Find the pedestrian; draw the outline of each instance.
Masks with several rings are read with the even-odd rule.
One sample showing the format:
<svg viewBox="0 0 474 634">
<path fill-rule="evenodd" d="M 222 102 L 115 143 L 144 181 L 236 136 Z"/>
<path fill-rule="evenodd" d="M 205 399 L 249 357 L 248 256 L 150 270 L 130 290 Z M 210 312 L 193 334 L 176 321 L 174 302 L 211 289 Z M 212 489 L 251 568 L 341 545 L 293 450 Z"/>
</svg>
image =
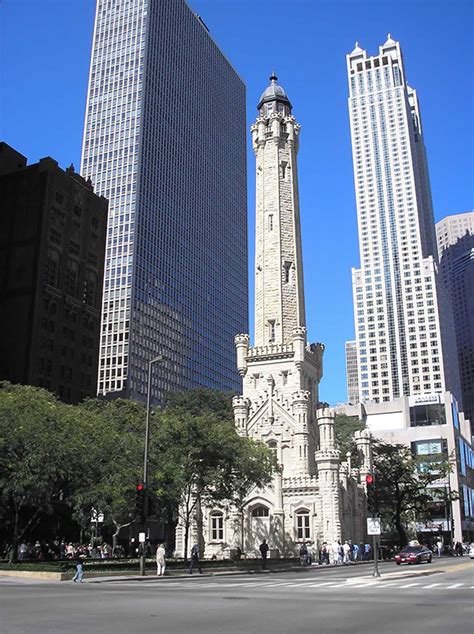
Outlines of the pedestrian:
<svg viewBox="0 0 474 634">
<path fill-rule="evenodd" d="M 164 576 L 165 572 L 166 565 L 165 556 L 165 549 L 163 544 L 160 544 L 157 549 L 156 554 L 157 572 L 157 576 Z"/>
<path fill-rule="evenodd" d="M 25 560 L 27 557 L 28 550 L 26 542 L 22 542 L 19 547 L 18 550 L 18 560 L 21 561 Z"/>
<path fill-rule="evenodd" d="M 355 562 L 359 561 L 359 556 L 360 552 L 359 550 L 359 546 L 356 542 L 354 545 L 353 543 L 353 561 Z"/>
<path fill-rule="evenodd" d="M 262 558 L 262 569 L 265 570 L 265 563 L 266 561 L 269 548 L 265 538 L 259 547 L 259 548 Z"/>
<path fill-rule="evenodd" d="M 463 547 L 462 543 L 458 541 L 455 546 L 455 550 L 458 557 L 463 557 Z"/>
<path fill-rule="evenodd" d="M 443 553 L 443 541 L 440 539 L 439 539 L 436 544 L 437 554 L 438 552 L 438 557 L 441 557 Z"/>
<path fill-rule="evenodd" d="M 83 573 L 84 575 L 83 568 L 83 563 L 82 559 L 78 559 L 76 563 L 76 572 L 72 580 L 73 582 L 78 583 L 83 583 Z"/>
<path fill-rule="evenodd" d="M 200 561 L 200 551 L 199 546 L 196 542 L 191 549 L 190 557 L 191 559 L 189 569 L 189 574 L 192 574 L 193 566 L 197 566 L 200 574 L 202 574 L 202 571 Z"/>
<path fill-rule="evenodd" d="M 300 548 L 299 554 L 300 556 L 300 562 L 302 566 L 307 566 L 308 564 L 308 549 L 305 542 L 303 542 Z"/>
<path fill-rule="evenodd" d="M 350 556 L 351 548 L 348 541 L 345 541 L 344 545 L 343 546 L 343 554 L 344 552 L 343 559 L 343 563 L 346 564 L 350 563 Z"/>
</svg>

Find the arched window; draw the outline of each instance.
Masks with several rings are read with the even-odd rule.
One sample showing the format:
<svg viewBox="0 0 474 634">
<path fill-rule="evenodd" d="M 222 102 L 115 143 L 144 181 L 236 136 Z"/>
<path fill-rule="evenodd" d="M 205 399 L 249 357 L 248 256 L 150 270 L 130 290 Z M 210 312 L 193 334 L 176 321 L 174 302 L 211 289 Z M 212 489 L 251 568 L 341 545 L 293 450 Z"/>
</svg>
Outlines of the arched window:
<svg viewBox="0 0 474 634">
<path fill-rule="evenodd" d="M 309 539 L 310 537 L 310 516 L 309 511 L 305 509 L 302 509 L 297 511 L 295 515 L 296 519 L 296 526 L 297 538 L 298 540 Z"/>
<path fill-rule="evenodd" d="M 223 541 L 224 537 L 223 513 L 219 511 L 214 511 L 216 512 L 211 513 L 210 520 L 210 527 L 211 541 Z"/>
<path fill-rule="evenodd" d="M 275 440 L 269 440 L 267 443 L 268 448 L 276 452 L 277 448 L 277 441 Z"/>
<path fill-rule="evenodd" d="M 262 505 L 258 505 L 252 509 L 252 517 L 268 517 L 269 515 L 269 509 L 266 507 Z"/>
</svg>

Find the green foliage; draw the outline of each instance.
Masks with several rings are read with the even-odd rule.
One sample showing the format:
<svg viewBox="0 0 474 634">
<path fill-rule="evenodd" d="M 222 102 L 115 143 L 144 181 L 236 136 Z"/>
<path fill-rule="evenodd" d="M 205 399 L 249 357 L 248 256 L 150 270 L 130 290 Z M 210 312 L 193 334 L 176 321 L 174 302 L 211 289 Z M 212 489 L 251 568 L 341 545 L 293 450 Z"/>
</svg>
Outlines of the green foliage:
<svg viewBox="0 0 474 634">
<path fill-rule="evenodd" d="M 88 528 L 94 511 L 103 512 L 105 523 L 115 527 L 115 537 L 121 527 L 134 521 L 135 486 L 142 478 L 146 411 L 142 403 L 121 399 L 109 401 L 90 399 L 77 406 L 65 405 L 46 390 L 2 382 L 0 386 L 0 520 L 16 551 L 17 542 L 33 531 L 37 519 L 46 513 L 54 514 L 58 504 L 68 504 L 80 526 Z M 197 504 L 240 503 L 251 488 L 268 484 L 276 467 L 275 458 L 265 445 L 238 436 L 233 423 L 231 397 L 211 390 L 198 389 L 170 397 L 167 410 L 156 410 L 150 420 L 149 487 L 157 495 L 160 513 L 167 512 L 168 518 L 180 508 L 188 526 Z"/>
<path fill-rule="evenodd" d="M 442 454 L 428 457 L 421 460 L 413 456 L 409 448 L 404 445 L 375 442 L 373 446 L 373 458 L 375 482 L 375 501 L 384 523 L 397 532 L 400 546 L 406 545 L 407 539 L 407 526 L 416 519 L 430 519 L 433 503 L 440 495 L 439 487 L 434 486 L 444 479 L 452 469 L 452 461 Z"/>
<path fill-rule="evenodd" d="M 174 393 L 169 393 L 166 398 L 166 402 L 165 409 L 183 413 L 187 415 L 198 416 L 209 414 L 213 414 L 218 418 L 224 420 L 233 420 L 232 399 L 233 393 L 225 393 L 206 388 L 196 388 L 191 390 Z"/>
<path fill-rule="evenodd" d="M 84 450 L 88 445 L 86 420 L 82 426 L 74 408 L 58 401 L 55 396 L 42 389 L 29 386 L 14 386 L 6 382 L 1 382 L 0 390 L 0 518 L 10 530 L 14 544 L 35 522 L 41 513 L 53 512 L 55 504 L 69 501 L 75 488 L 86 482 L 88 463 Z"/>
<path fill-rule="evenodd" d="M 82 420 L 94 420 L 96 424 L 93 443 L 90 450 L 94 458 L 94 466 L 87 486 L 77 491 L 75 500 L 76 516 L 89 519 L 96 509 L 103 513 L 106 523 L 113 524 L 117 532 L 123 526 L 133 521 L 135 486 L 143 479 L 143 462 L 145 419 L 146 415 L 144 406 L 140 403 L 124 399 L 107 400 L 90 399 L 77 406 Z"/>
<path fill-rule="evenodd" d="M 344 414 L 335 414 L 335 434 L 336 442 L 341 453 L 341 459 L 344 460 L 347 453 L 350 452 L 356 460 L 357 458 L 357 453 L 355 443 L 353 436 L 356 431 L 362 431 L 366 425 L 355 416 L 348 416 Z"/>
</svg>

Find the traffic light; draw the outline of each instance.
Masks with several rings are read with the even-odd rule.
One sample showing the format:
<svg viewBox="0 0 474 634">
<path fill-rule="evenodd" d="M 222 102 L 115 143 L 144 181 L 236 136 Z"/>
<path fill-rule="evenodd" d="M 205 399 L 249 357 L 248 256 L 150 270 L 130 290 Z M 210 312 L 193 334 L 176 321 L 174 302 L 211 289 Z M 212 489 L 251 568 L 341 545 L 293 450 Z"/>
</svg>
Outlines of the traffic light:
<svg viewBox="0 0 474 634">
<path fill-rule="evenodd" d="M 451 519 L 451 530 L 454 532 L 455 527 L 455 523 L 454 518 L 453 516 Z"/>
<path fill-rule="evenodd" d="M 145 488 L 143 484 L 136 484 L 135 511 L 135 515 L 136 519 L 138 519 L 140 523 L 143 523 L 145 518 L 145 498 L 146 500 L 145 492 Z"/>
<path fill-rule="evenodd" d="M 366 481 L 367 503 L 368 515 L 372 517 L 377 515 L 377 506 L 375 498 L 375 490 L 374 477 L 371 473 L 367 474 L 365 479 Z"/>
</svg>

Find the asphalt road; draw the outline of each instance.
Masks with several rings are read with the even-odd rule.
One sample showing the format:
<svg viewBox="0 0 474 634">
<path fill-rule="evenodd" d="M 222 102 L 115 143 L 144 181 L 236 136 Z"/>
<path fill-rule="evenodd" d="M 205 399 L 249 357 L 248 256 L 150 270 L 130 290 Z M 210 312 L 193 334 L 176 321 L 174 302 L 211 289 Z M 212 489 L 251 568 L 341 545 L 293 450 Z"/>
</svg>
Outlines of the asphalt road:
<svg viewBox="0 0 474 634">
<path fill-rule="evenodd" d="M 398 567 L 391 563 L 381 564 L 382 580 L 372 580 L 369 566 L 356 566 L 323 569 L 315 567 L 293 572 L 217 576 L 197 575 L 192 576 L 98 581 L 89 579 L 81 585 L 70 582 L 46 582 L 0 577 L 0 634 L 153 634 L 316 634 L 350 633 L 355 634 L 472 634 L 474 619 L 474 559 L 438 559 L 432 564 Z"/>
</svg>

